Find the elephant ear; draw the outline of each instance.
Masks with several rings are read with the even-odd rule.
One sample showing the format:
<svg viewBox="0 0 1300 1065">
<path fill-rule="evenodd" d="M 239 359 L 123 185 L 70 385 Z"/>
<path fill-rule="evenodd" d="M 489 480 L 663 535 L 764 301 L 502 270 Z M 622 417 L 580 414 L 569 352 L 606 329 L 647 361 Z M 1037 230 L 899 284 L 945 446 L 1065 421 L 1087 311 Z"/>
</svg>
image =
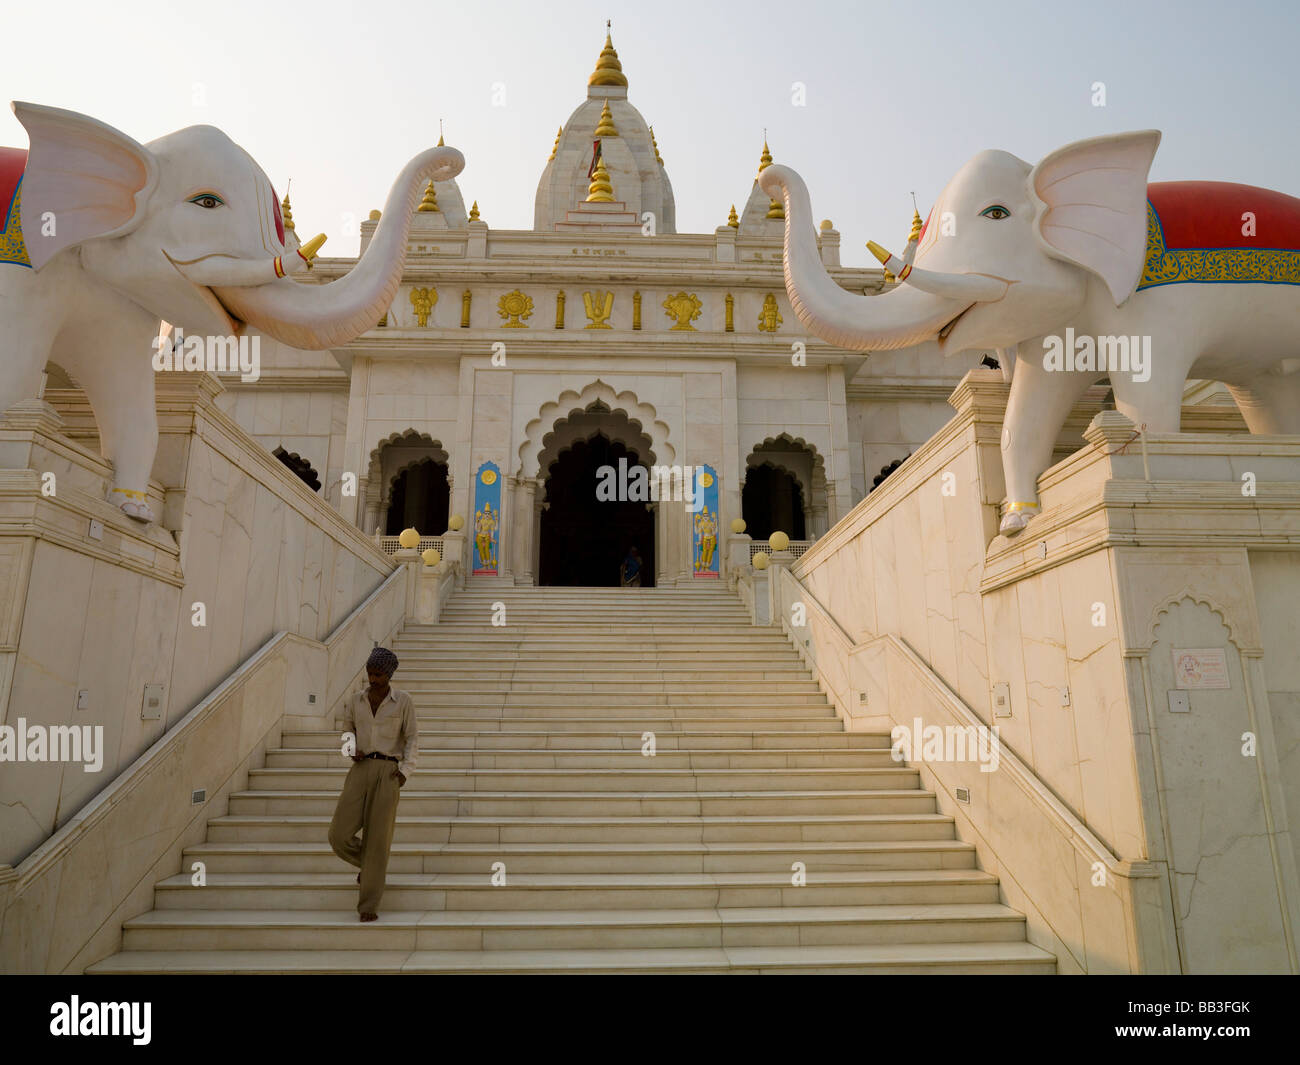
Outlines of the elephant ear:
<svg viewBox="0 0 1300 1065">
<path fill-rule="evenodd" d="M 61 250 L 92 238 L 120 236 L 133 230 L 143 219 L 145 206 L 158 181 L 158 166 L 153 154 L 136 141 L 104 123 L 76 112 L 14 101 L 13 110 L 28 132 L 30 147 L 22 183 L 21 222 L 29 259 L 37 271 Z"/>
<path fill-rule="evenodd" d="M 1141 276 L 1147 245 L 1147 184 L 1149 170 L 1161 137 L 1160 131 L 1146 130 L 1093 138 L 1066 145 L 1043 158 L 1028 176 L 1029 189 L 1039 207 L 1034 228 L 1049 254 L 1084 267 L 1104 280 L 1117 306 L 1132 294 Z"/>
</svg>

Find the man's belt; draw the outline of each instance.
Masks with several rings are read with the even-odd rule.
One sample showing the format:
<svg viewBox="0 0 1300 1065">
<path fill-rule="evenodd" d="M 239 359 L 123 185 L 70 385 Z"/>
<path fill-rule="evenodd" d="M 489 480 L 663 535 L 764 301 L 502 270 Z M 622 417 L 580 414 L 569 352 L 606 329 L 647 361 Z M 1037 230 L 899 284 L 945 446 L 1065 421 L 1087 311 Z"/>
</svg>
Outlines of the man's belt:
<svg viewBox="0 0 1300 1065">
<path fill-rule="evenodd" d="M 391 756 L 376 752 L 372 752 L 361 756 L 365 759 L 379 759 L 388 760 L 396 763 L 401 760 L 395 756 Z"/>
</svg>

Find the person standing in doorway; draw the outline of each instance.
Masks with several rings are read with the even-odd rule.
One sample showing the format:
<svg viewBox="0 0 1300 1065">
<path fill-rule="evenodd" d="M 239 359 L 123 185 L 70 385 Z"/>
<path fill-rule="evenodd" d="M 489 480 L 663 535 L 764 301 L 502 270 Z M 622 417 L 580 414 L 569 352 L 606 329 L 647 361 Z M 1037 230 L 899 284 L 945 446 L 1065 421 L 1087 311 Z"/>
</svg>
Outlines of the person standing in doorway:
<svg viewBox="0 0 1300 1065">
<path fill-rule="evenodd" d="M 620 567 L 620 578 L 622 587 L 641 587 L 641 574 L 642 560 L 636 547 L 631 546 L 626 557 Z"/>
<path fill-rule="evenodd" d="M 356 739 L 352 762 L 329 829 L 329 844 L 339 857 L 361 870 L 356 880 L 360 885 L 358 908 L 361 922 L 377 921 L 379 904 L 383 896 L 400 790 L 414 771 L 418 746 L 418 725 L 410 694 L 392 687 L 390 682 L 399 660 L 388 648 L 375 647 L 366 662 L 369 689 L 354 693 L 344 702 L 344 729 Z"/>
</svg>

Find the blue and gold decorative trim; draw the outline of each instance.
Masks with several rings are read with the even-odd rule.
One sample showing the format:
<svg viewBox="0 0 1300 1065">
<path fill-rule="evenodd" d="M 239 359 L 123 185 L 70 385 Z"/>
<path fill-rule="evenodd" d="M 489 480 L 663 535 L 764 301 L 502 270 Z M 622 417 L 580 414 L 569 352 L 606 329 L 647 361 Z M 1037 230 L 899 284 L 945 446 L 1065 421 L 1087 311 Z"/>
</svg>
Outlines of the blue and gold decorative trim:
<svg viewBox="0 0 1300 1065">
<path fill-rule="evenodd" d="M 22 186 L 20 177 L 13 197 L 4 220 L 4 227 L 0 234 L 0 264 L 7 263 L 31 267 L 22 230 L 20 209 Z"/>
<path fill-rule="evenodd" d="M 1252 283 L 1300 285 L 1300 250 L 1236 248 L 1210 249 L 1167 249 L 1159 216 L 1153 205 L 1147 201 L 1147 253 L 1137 290 L 1171 284 L 1190 283 Z"/>
</svg>

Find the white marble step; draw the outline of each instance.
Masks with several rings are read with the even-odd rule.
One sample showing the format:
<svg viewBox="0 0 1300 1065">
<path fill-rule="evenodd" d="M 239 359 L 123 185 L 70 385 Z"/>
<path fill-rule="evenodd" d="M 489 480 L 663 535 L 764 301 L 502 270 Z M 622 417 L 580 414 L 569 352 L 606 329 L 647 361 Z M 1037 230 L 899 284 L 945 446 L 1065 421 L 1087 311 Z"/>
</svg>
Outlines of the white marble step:
<svg viewBox="0 0 1300 1065">
<path fill-rule="evenodd" d="M 517 873 L 592 873 L 759 872 L 791 869 L 794 862 L 803 862 L 813 877 L 826 870 L 973 868 L 974 849 L 968 842 L 949 840 L 791 842 L 631 842 L 618 840 L 584 843 L 498 843 L 394 844 L 388 869 L 390 873 L 484 873 L 498 860 Z M 191 868 L 194 861 L 203 861 L 208 873 L 337 873 L 338 860 L 327 843 L 318 840 L 310 842 L 206 842 L 185 849 L 183 868 Z"/>
<path fill-rule="evenodd" d="M 784 907 L 571 911 L 392 911 L 372 925 L 362 926 L 349 911 L 154 910 L 125 923 L 123 949 L 132 951 L 383 950 L 504 950 L 613 949 L 745 946 L 819 946 L 1024 941 L 1024 916 L 1001 904 L 915 905 L 900 906 Z"/>
<path fill-rule="evenodd" d="M 743 769 L 754 770 L 807 768 L 889 768 L 899 765 L 886 748 L 867 749 L 788 748 L 779 750 L 683 750 L 659 749 L 653 757 L 642 754 L 640 748 L 593 750 L 450 750 L 426 746 L 431 738 L 423 735 L 417 763 L 422 770 L 455 769 L 574 769 L 633 770 L 650 766 L 660 769 Z M 281 748 L 267 751 L 265 768 L 332 768 L 342 764 L 338 738 L 331 734 L 329 748 Z"/>
<path fill-rule="evenodd" d="M 450 815 L 483 816 L 591 816 L 600 814 L 630 816 L 773 814 L 935 812 L 935 793 L 913 788 L 894 790 L 880 788 L 867 790 L 795 791 L 666 792 L 662 791 L 617 792 L 589 790 L 570 792 L 403 791 L 400 807 L 406 814 L 416 816 Z M 227 802 L 230 814 L 333 813 L 339 793 L 338 788 L 322 790 L 247 790 L 234 793 Z"/>
<path fill-rule="evenodd" d="M 844 732 L 838 721 L 828 721 L 822 730 L 782 731 L 665 731 L 656 734 L 657 750 L 661 753 L 672 751 L 703 751 L 716 752 L 825 750 L 890 750 L 890 737 L 884 733 Z M 639 753 L 643 741 L 641 732 L 630 728 L 607 727 L 603 730 L 582 732 L 559 732 L 548 729 L 527 732 L 520 730 L 504 733 L 473 730 L 456 731 L 421 722 L 421 749 L 464 750 L 576 751 L 623 750 Z M 288 747 L 299 749 L 339 750 L 338 731 L 302 731 L 286 730 L 281 741 Z"/>
<path fill-rule="evenodd" d="M 491 951 L 245 951 L 123 952 L 90 968 L 94 973 L 389 973 L 394 974 L 547 973 L 844 974 L 904 975 L 921 974 L 1047 974 L 1055 972 L 1055 957 L 1025 942 L 796 947 L 769 946 L 690 949 Z"/>
<path fill-rule="evenodd" d="M 954 818 L 944 814 L 920 812 L 865 814 L 685 816 L 532 816 L 410 815 L 400 806 L 394 835 L 396 843 L 595 843 L 626 844 L 639 842 L 768 843 L 797 844 L 803 842 L 953 840 Z M 233 814 L 213 818 L 209 823 L 210 842 L 319 842 L 327 838 L 330 813 L 269 815 Z"/>
<path fill-rule="evenodd" d="M 824 870 L 809 876 L 805 886 L 793 886 L 789 869 L 768 872 L 662 873 L 509 873 L 508 862 L 505 885 L 492 885 L 490 868 L 478 874 L 447 873 L 389 874 L 383 902 L 384 910 L 684 908 L 779 906 L 812 906 L 998 903 L 997 878 L 975 869 Z M 289 908 L 355 910 L 357 895 L 354 873 L 254 873 L 208 874 L 204 887 L 193 886 L 189 872 L 163 879 L 155 888 L 155 907 L 162 909 L 266 909 Z"/>
<path fill-rule="evenodd" d="M 425 768 L 418 764 L 403 789 L 404 794 L 422 791 L 518 792 L 683 792 L 747 790 L 757 792 L 772 790 L 788 792 L 806 788 L 820 791 L 919 788 L 920 777 L 918 768 L 896 765 L 886 767 L 727 769 L 666 768 L 655 765 L 654 760 L 646 757 L 639 766 L 628 768 L 545 769 L 493 768 Z M 342 790 L 343 782 L 352 765 L 340 754 L 334 767 L 252 769 L 248 772 L 249 790 Z"/>
</svg>

